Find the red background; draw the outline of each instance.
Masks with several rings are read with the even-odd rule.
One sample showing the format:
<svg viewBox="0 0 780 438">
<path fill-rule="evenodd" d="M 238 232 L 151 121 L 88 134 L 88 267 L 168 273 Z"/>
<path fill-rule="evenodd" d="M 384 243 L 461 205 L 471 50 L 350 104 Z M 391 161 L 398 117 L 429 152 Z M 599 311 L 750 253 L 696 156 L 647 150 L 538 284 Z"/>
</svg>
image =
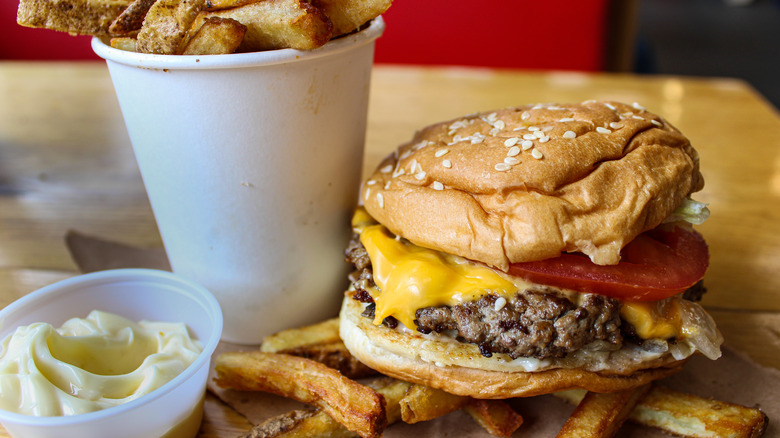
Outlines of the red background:
<svg viewBox="0 0 780 438">
<path fill-rule="evenodd" d="M 604 69 L 609 6 L 609 0 L 540 0 L 397 0 L 384 15 L 387 26 L 386 33 L 377 41 L 376 62 L 381 63 L 481 66 L 507 68 L 598 71 Z M 50 30 L 25 28 L 15 23 L 17 2 L 13 0 L 0 0 L 0 59 L 36 60 L 40 59 L 57 60 L 100 59 L 90 51 L 89 36 L 74 36 Z"/>
</svg>

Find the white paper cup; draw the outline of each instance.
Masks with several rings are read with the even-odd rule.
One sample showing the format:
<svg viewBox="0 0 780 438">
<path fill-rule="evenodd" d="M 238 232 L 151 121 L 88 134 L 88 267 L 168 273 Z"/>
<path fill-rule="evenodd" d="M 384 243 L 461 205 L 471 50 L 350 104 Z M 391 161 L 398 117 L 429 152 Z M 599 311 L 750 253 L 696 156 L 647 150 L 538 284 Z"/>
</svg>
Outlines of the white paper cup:
<svg viewBox="0 0 780 438">
<path fill-rule="evenodd" d="M 361 174 L 374 43 L 385 29 L 381 16 L 360 32 L 334 40 L 313 51 L 282 50 L 225 55 L 191 56 L 139 54 L 114 49 L 93 38 L 93 51 L 106 60 L 134 151 L 173 271 L 205 286 L 216 295 L 225 316 L 223 340 L 248 344 L 259 343 L 263 336 L 282 329 L 310 323 L 336 315 L 348 271 L 342 254 L 349 237 L 349 218 L 354 207 Z"/>
</svg>

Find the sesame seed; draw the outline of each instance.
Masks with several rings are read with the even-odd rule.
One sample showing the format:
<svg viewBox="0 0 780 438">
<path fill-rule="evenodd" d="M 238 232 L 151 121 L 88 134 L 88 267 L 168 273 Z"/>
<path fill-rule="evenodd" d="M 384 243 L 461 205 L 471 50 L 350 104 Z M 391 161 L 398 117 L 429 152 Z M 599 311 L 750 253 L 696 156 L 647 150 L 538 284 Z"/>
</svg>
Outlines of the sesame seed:
<svg viewBox="0 0 780 438">
<path fill-rule="evenodd" d="M 529 140 L 525 140 L 527 141 L 523 141 L 521 144 L 523 150 L 527 150 L 533 147 L 533 142 Z"/>
<path fill-rule="evenodd" d="M 367 188 L 364 196 L 364 198 L 366 201 L 369 197 L 371 191 L 370 188 L 368 190 Z"/>
<path fill-rule="evenodd" d="M 382 208 L 384 207 L 384 202 L 383 195 L 380 193 L 379 192 L 376 196 L 379 207 Z"/>
<path fill-rule="evenodd" d="M 514 127 L 513 131 L 519 131 L 527 128 L 523 127 L 525 126 L 520 126 L 515 128 Z"/>
<path fill-rule="evenodd" d="M 570 117 L 566 117 L 568 118 L 562 118 L 558 121 L 561 122 L 571 122 L 575 121 L 575 119 Z"/>
<path fill-rule="evenodd" d="M 513 157 L 506 157 L 503 162 L 509 165 L 514 165 L 519 163 L 520 162 L 517 158 Z"/>
<path fill-rule="evenodd" d="M 434 181 L 432 185 L 432 188 L 435 190 L 443 190 L 444 187 L 442 183 L 438 181 Z"/>
<path fill-rule="evenodd" d="M 417 172 L 414 176 L 417 180 L 423 180 L 426 176 L 426 172 L 422 171 Z"/>
<path fill-rule="evenodd" d="M 646 111 L 646 108 L 642 106 L 636 102 L 635 102 L 631 105 L 636 109 L 642 111 Z"/>
<path fill-rule="evenodd" d="M 523 134 L 523 139 L 528 140 L 532 140 L 536 139 L 536 136 L 533 134 L 525 134 L 524 136 Z"/>
<path fill-rule="evenodd" d="M 541 104 L 537 104 L 531 108 L 535 110 L 538 109 L 542 109 L 544 106 Z"/>
<path fill-rule="evenodd" d="M 552 126 L 547 126 L 542 129 L 544 132 L 548 132 L 553 130 L 555 128 Z"/>
<path fill-rule="evenodd" d="M 394 177 L 394 178 L 405 174 L 405 170 L 403 168 L 399 168 L 395 171 L 393 172 L 392 177 Z"/>
<path fill-rule="evenodd" d="M 500 297 L 495 301 L 494 305 L 494 309 L 495 311 L 499 311 L 504 308 L 507 302 L 507 301 L 504 297 Z"/>
<path fill-rule="evenodd" d="M 543 154 L 538 150 L 537 149 L 533 149 L 531 153 L 532 157 L 536 159 L 540 159 L 543 158 Z"/>
<path fill-rule="evenodd" d="M 441 157 L 449 152 L 449 150 L 445 148 L 446 149 L 440 149 L 435 152 L 435 157 L 437 158 Z"/>
<path fill-rule="evenodd" d="M 545 143 L 549 141 L 550 139 L 550 137 L 545 135 L 537 140 L 541 143 Z"/>
<path fill-rule="evenodd" d="M 496 136 L 500 131 L 501 130 L 495 127 L 489 131 L 489 135 L 492 136 Z"/>
<path fill-rule="evenodd" d="M 423 141 L 413 146 L 412 145 L 412 149 L 416 151 L 428 145 L 427 139 Z"/>
<path fill-rule="evenodd" d="M 616 111 L 616 107 L 613 105 L 609 103 L 604 103 L 605 106 L 614 111 L 615 109 Z"/>
<path fill-rule="evenodd" d="M 520 147 L 516 146 L 514 146 L 508 150 L 507 155 L 511 157 L 519 155 L 521 151 Z"/>
<path fill-rule="evenodd" d="M 534 132 L 539 130 L 540 128 L 537 126 L 529 126 L 528 129 L 529 131 Z"/>
<path fill-rule="evenodd" d="M 391 164 L 385 166 L 379 171 L 382 173 L 388 173 L 392 171 L 394 166 Z"/>
<path fill-rule="evenodd" d="M 415 173 L 418 169 L 420 167 L 419 163 L 416 159 L 412 159 L 410 169 L 410 173 Z"/>
<path fill-rule="evenodd" d="M 412 153 L 411 149 L 407 149 L 401 154 L 400 159 L 404 159 L 408 158 L 411 154 Z"/>
<path fill-rule="evenodd" d="M 495 170 L 500 171 L 506 171 L 510 169 L 511 167 L 510 165 L 502 162 L 503 163 L 499 163 L 494 166 Z"/>
<path fill-rule="evenodd" d="M 556 106 L 548 106 L 547 109 L 550 110 L 563 110 L 563 108 Z"/>
<path fill-rule="evenodd" d="M 370 186 L 371 185 L 377 184 L 375 183 L 378 181 L 373 180 L 369 180 L 365 183 Z"/>
<path fill-rule="evenodd" d="M 596 130 L 599 133 L 604 134 L 608 134 L 612 132 L 612 131 L 606 128 L 602 127 L 597 127 Z"/>
<path fill-rule="evenodd" d="M 458 120 L 450 125 L 449 128 L 450 131 L 453 131 L 463 127 L 467 126 L 468 122 L 465 120 Z"/>
<path fill-rule="evenodd" d="M 577 134 L 573 131 L 569 130 L 570 131 L 566 131 L 563 135 L 563 137 L 568 139 L 572 139 L 576 138 Z"/>
<path fill-rule="evenodd" d="M 501 130 L 505 128 L 505 122 L 501 120 L 497 120 L 493 125 L 495 129 Z"/>
<path fill-rule="evenodd" d="M 443 167 L 447 168 L 451 168 L 452 166 L 451 161 L 446 159 L 442 161 L 442 163 Z"/>
<path fill-rule="evenodd" d="M 389 179 L 385 184 L 384 186 L 384 190 L 388 190 L 390 188 L 391 182 Z"/>
<path fill-rule="evenodd" d="M 485 138 L 484 134 L 476 133 L 472 135 L 471 140 L 471 144 L 479 144 L 483 142 Z"/>
<path fill-rule="evenodd" d="M 612 122 L 609 124 L 610 128 L 611 128 L 616 130 L 621 128 L 624 126 L 620 123 L 616 122 Z"/>
<path fill-rule="evenodd" d="M 512 147 L 516 145 L 520 140 L 518 137 L 513 137 L 506 140 L 505 139 L 504 145 L 507 147 Z"/>
<path fill-rule="evenodd" d="M 526 111 L 522 113 L 521 118 L 523 120 L 528 120 L 531 116 L 529 112 Z"/>
<path fill-rule="evenodd" d="M 544 132 L 540 131 L 537 131 L 533 133 L 536 137 L 537 138 L 542 138 L 546 136 Z"/>
<path fill-rule="evenodd" d="M 637 115 L 633 115 L 632 117 L 633 119 L 642 120 L 646 120 L 642 117 Z"/>
<path fill-rule="evenodd" d="M 652 122 L 651 123 L 659 127 L 662 127 L 663 125 L 662 123 L 654 119 L 650 121 Z"/>
<path fill-rule="evenodd" d="M 491 122 L 491 123 L 496 121 L 497 119 L 497 113 L 494 112 L 494 113 L 489 114 L 486 118 L 487 121 Z"/>
</svg>

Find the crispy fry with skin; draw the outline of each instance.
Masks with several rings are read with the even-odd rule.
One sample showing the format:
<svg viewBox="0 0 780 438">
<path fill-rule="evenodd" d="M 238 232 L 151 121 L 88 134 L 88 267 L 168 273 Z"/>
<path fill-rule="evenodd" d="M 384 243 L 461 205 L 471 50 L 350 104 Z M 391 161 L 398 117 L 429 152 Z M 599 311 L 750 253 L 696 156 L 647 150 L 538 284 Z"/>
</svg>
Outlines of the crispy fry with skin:
<svg viewBox="0 0 780 438">
<path fill-rule="evenodd" d="M 219 10 L 224 9 L 228 9 L 243 6 L 247 4 L 255 2 L 261 0 L 206 0 L 205 9 L 211 11 Z"/>
<path fill-rule="evenodd" d="M 339 370 L 344 376 L 354 379 L 373 376 L 379 373 L 361 363 L 349 353 L 339 335 L 339 321 L 337 317 L 323 322 L 299 328 L 284 330 L 264 338 L 260 348 L 261 351 L 283 353 L 308 358 L 324 364 L 329 367 Z"/>
<path fill-rule="evenodd" d="M 382 396 L 374 390 L 349 379 L 320 363 L 307 359 L 289 355 L 256 351 L 223 353 L 216 358 L 216 383 L 221 387 L 244 391 L 262 391 L 272 393 L 316 406 L 347 428 L 363 437 L 380 437 L 387 423 L 385 402 Z"/>
<path fill-rule="evenodd" d="M 743 406 L 674 391 L 662 386 L 656 386 L 640 405 L 635 408 L 631 416 L 632 420 L 638 423 L 659 428 L 671 433 L 688 437 L 703 438 L 725 437 L 736 438 L 752 438 L 762 436 L 766 429 L 768 420 L 765 414 L 758 409 Z"/>
<path fill-rule="evenodd" d="M 180 54 L 186 43 L 186 37 L 195 20 L 205 4 L 205 0 L 157 0 L 151 7 L 147 13 L 137 38 L 137 51 L 144 53 L 163 54 Z"/>
<path fill-rule="evenodd" d="M 391 6 L 392 0 L 311 0 L 313 5 L 323 10 L 326 15 L 330 18 L 333 24 L 333 37 L 350 33 L 357 30 L 367 22 L 385 12 Z"/>
<path fill-rule="evenodd" d="M 320 47 L 329 41 L 332 36 L 332 25 L 330 20 L 321 10 L 302 0 L 258 0 L 258 1 L 234 8 L 210 12 L 206 11 L 200 13 L 193 27 L 199 27 L 202 22 L 209 17 L 216 16 L 235 19 L 247 27 L 247 32 L 239 49 L 240 52 L 257 51 L 290 48 L 302 50 L 308 50 Z"/>
<path fill-rule="evenodd" d="M 464 409 L 482 428 L 490 434 L 497 437 L 510 437 L 523 423 L 523 417 L 512 409 L 507 403 L 501 400 L 487 400 L 473 399 Z"/>
<path fill-rule="evenodd" d="M 140 30 L 143 24 L 144 19 L 150 8 L 155 2 L 155 0 L 135 0 L 109 25 L 109 32 L 113 35 L 130 35 Z"/>
<path fill-rule="evenodd" d="M 415 384 L 410 387 L 406 394 L 399 402 L 402 421 L 411 424 L 429 420 L 443 416 L 449 413 L 460 409 L 471 401 L 469 397 L 453 395 L 438 389 L 422 385 Z"/>
<path fill-rule="evenodd" d="M 202 25 L 189 40 L 182 53 L 184 55 L 206 55 L 227 54 L 235 52 L 241 42 L 246 31 L 246 27 L 235 20 L 218 17 L 212 17 L 207 20 Z"/>
<path fill-rule="evenodd" d="M 302 346 L 340 342 L 341 340 L 339 333 L 339 318 L 332 318 L 322 322 L 302 327 L 284 330 L 265 337 L 259 349 L 264 352 L 279 352 Z"/>
<path fill-rule="evenodd" d="M 17 11 L 17 23 L 27 27 L 44 28 L 76 34 L 84 34 L 102 36 L 108 35 L 110 25 L 133 0 L 20 0 Z"/>
<path fill-rule="evenodd" d="M 349 431 L 342 425 L 320 410 L 312 411 L 297 410 L 268 419 L 239 438 L 280 438 L 327 437 L 336 438 L 359 437 L 356 433 Z M 384 397 L 387 405 L 387 415 L 388 425 L 400 421 L 401 416 L 399 402 L 412 384 L 385 377 L 374 381 L 368 384 Z"/>
<path fill-rule="evenodd" d="M 710 438 L 721 437 L 744 438 L 756 438 L 762 436 L 766 429 L 768 420 L 764 413 L 758 409 L 701 397 L 672 390 L 657 384 L 634 409 L 628 419 L 637 424 L 658 428 L 668 433 L 687 438 Z M 573 390 L 555 393 L 555 396 L 576 405 L 585 395 L 585 390 Z"/>
<path fill-rule="evenodd" d="M 637 388 L 613 393 L 598 393 L 588 392 L 571 415 L 558 434 L 557 438 L 610 438 L 615 434 L 640 400 L 645 397 L 652 385 L 645 385 Z"/>
<path fill-rule="evenodd" d="M 117 38 L 113 38 L 110 40 L 110 44 L 113 48 L 126 51 L 135 52 L 136 50 L 136 42 L 137 42 L 135 38 L 123 37 L 119 37 Z"/>
<path fill-rule="evenodd" d="M 376 371 L 363 364 L 350 354 L 343 342 L 332 343 L 298 347 L 280 351 L 282 353 L 307 358 L 322 363 L 328 367 L 336 369 L 346 377 L 356 379 L 378 375 Z"/>
</svg>

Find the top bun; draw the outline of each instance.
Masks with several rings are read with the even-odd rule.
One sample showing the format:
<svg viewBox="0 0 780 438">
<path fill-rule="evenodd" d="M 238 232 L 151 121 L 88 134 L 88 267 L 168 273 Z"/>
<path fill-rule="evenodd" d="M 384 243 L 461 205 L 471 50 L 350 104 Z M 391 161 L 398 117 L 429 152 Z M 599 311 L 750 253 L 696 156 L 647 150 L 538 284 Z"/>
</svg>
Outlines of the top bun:
<svg viewBox="0 0 780 438">
<path fill-rule="evenodd" d="M 582 103 L 526 106 L 474 114 L 426 127 L 384 160 L 363 186 L 361 198 L 368 212 L 391 231 L 419 245 L 454 254 L 507 271 L 509 263 L 534 261 L 555 257 L 564 252 L 579 252 L 588 255 L 595 264 L 618 264 L 621 249 L 639 234 L 657 226 L 689 195 L 703 187 L 698 155 L 686 137 L 660 117 L 635 104 L 587 101 Z"/>
</svg>

